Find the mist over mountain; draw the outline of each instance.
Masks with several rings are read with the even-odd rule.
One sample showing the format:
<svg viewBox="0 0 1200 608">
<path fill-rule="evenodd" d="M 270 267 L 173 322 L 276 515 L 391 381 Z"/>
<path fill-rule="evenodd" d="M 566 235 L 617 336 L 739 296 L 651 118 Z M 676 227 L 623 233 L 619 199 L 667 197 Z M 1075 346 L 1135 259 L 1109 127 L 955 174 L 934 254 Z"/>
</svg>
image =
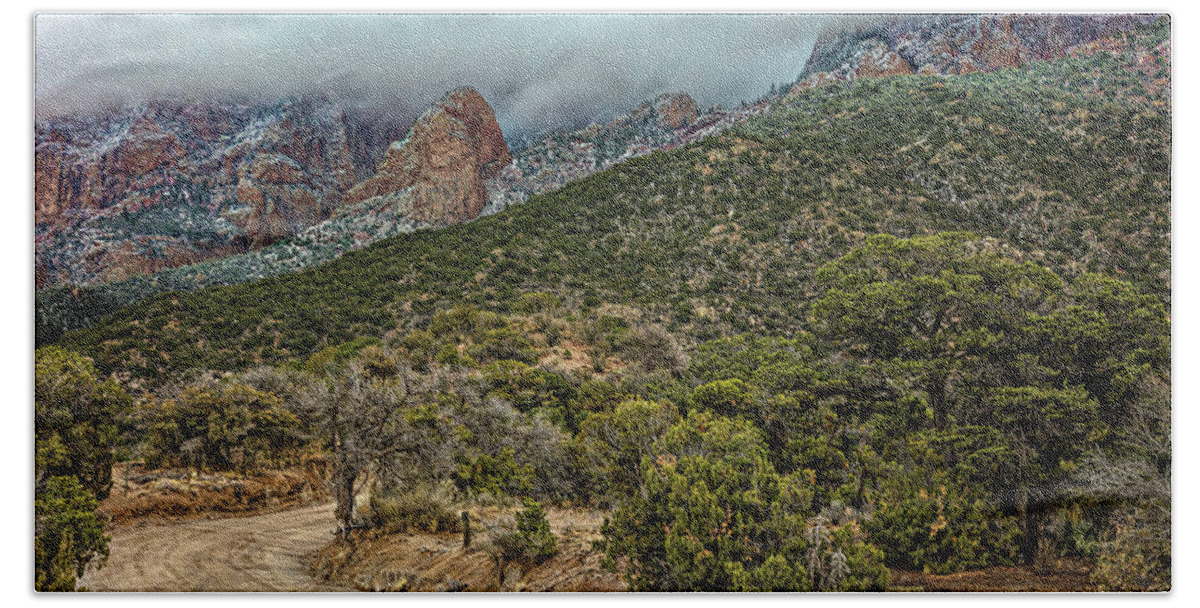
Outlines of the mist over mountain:
<svg viewBox="0 0 1200 608">
<path fill-rule="evenodd" d="M 761 95 L 774 84 L 794 82 L 827 15 L 301 15 L 48 15 L 36 17 L 36 111 L 39 119 L 66 114 L 92 113 L 118 106 L 156 100 L 209 102 L 228 99 L 256 102 L 312 93 L 328 94 L 344 106 L 368 115 L 384 115 L 405 125 L 447 91 L 463 85 L 473 86 L 491 103 L 507 139 L 514 141 L 610 118 L 659 93 L 687 89 L 701 105 L 734 105 Z"/>
</svg>

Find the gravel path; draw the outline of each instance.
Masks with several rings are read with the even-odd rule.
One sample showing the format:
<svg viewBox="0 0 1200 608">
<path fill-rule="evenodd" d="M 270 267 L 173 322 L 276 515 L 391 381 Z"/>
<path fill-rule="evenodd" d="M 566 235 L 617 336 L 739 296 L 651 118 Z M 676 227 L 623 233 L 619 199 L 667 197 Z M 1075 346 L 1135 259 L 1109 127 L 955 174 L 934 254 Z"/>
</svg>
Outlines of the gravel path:
<svg viewBox="0 0 1200 608">
<path fill-rule="evenodd" d="M 79 584 L 93 591 L 258 591 L 273 592 L 296 591 L 351 591 L 319 582 L 308 574 L 309 563 L 315 552 L 331 540 L 336 528 L 332 502 L 254 516 L 117 527 L 111 531 L 110 556 L 104 568 L 88 571 Z"/>
</svg>

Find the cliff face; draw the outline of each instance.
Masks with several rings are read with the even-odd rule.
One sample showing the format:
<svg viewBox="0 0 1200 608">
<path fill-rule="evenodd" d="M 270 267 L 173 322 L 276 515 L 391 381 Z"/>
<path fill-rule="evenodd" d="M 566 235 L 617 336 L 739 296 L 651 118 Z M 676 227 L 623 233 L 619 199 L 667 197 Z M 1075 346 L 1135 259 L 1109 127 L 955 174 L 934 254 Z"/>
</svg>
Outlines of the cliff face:
<svg viewBox="0 0 1200 608">
<path fill-rule="evenodd" d="M 835 82 L 864 77 L 880 77 L 914 73 L 931 74 L 959 74 L 1022 66 L 1031 62 L 1062 57 L 1072 48 L 1154 20 L 1157 15 L 866 15 L 842 19 L 828 26 L 819 36 L 795 90 L 802 90 Z"/>
<path fill-rule="evenodd" d="M 343 198 L 342 205 L 352 205 L 367 199 L 412 187 L 412 216 L 414 220 L 437 225 L 455 224 L 478 216 L 488 198 L 487 179 L 496 176 L 511 159 L 493 110 L 479 93 L 471 87 L 455 89 L 433 105 L 417 119 L 404 138 L 389 147 L 376 175 L 350 189 Z"/>
<path fill-rule="evenodd" d="M 365 147 L 352 139 L 355 129 L 340 109 L 325 99 L 303 99 L 258 106 L 232 104 L 153 104 L 86 119 L 48 120 L 35 126 L 35 239 L 38 289 L 65 283 L 84 284 L 109 281 L 266 245 L 326 219 L 355 179 L 353 147 Z"/>
</svg>

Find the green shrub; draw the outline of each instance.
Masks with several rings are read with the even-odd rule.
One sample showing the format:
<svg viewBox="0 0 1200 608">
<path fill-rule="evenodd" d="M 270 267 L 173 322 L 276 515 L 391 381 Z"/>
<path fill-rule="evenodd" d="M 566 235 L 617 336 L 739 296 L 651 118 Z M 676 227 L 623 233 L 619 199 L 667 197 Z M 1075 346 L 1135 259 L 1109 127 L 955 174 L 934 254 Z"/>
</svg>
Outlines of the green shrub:
<svg viewBox="0 0 1200 608">
<path fill-rule="evenodd" d="M 105 559 L 108 555 L 108 537 L 103 534 L 103 525 L 96 511 L 98 504 L 95 498 L 72 476 L 49 478 L 35 500 L 35 589 L 39 591 L 74 591 L 77 577 L 82 576 L 87 565 L 95 558 Z"/>
<path fill-rule="evenodd" d="M 542 292 L 533 292 L 523 294 L 513 303 L 513 310 L 525 314 L 533 314 L 553 311 L 561 306 L 561 301 L 559 297 L 553 294 Z"/>
<path fill-rule="evenodd" d="M 930 490 L 923 489 L 912 491 L 911 482 L 901 482 L 905 488 L 880 501 L 871 519 L 864 524 L 871 542 L 883 551 L 885 563 L 891 567 L 907 570 L 922 570 L 939 574 L 946 574 L 971 569 L 1015 564 L 1017 554 L 1017 539 L 1020 533 L 1015 518 L 1004 516 L 987 497 L 951 484 L 942 484 Z"/>
<path fill-rule="evenodd" d="M 381 346 L 382 342 L 378 338 L 362 337 L 348 342 L 327 347 L 309 356 L 305 363 L 305 369 L 311 373 L 319 375 L 334 372 L 339 369 L 369 346 Z"/>
<path fill-rule="evenodd" d="M 482 339 L 470 348 L 469 352 L 476 360 L 485 361 L 513 360 L 531 364 L 537 362 L 537 352 L 528 338 L 515 328 L 508 326 L 499 328 L 486 330 L 483 334 Z"/>
<path fill-rule="evenodd" d="M 521 564 L 527 566 L 540 564 L 558 554 L 558 540 L 551 530 L 543 506 L 538 502 L 528 498 L 523 501 L 523 509 L 516 514 L 516 531 L 497 536 L 493 541 L 498 556 L 503 562 Z"/>
<path fill-rule="evenodd" d="M 452 344 L 445 344 L 438 353 L 434 360 L 440 365 L 451 367 L 462 367 L 471 368 L 478 365 L 476 361 L 469 356 L 459 351 L 456 345 Z"/>
<path fill-rule="evenodd" d="M 697 411 L 710 411 L 717 415 L 729 417 L 741 416 L 753 420 L 756 410 L 753 391 L 751 387 L 741 380 L 736 379 L 720 380 L 701 385 L 694 390 L 691 397 L 693 408 Z"/>
<path fill-rule="evenodd" d="M 38 478 L 42 480 L 52 477 L 74 477 L 96 496 L 104 499 L 111 487 L 111 472 L 122 429 L 133 401 L 114 380 L 101 381 L 91 360 L 72 352 L 56 347 L 44 347 L 35 351 L 35 467 Z"/>
<path fill-rule="evenodd" d="M 889 580 L 879 550 L 867 544 L 852 522 L 832 531 L 822 520 L 810 518 L 807 512 L 812 501 L 811 483 L 799 476 L 780 476 L 769 461 L 767 446 L 760 431 L 745 420 L 713 416 L 710 412 L 694 412 L 673 427 L 656 443 L 657 456 L 642 459 L 643 491 L 636 493 L 614 511 L 612 520 L 602 526 L 605 566 L 613 567 L 624 558 L 626 580 L 634 590 L 683 591 L 770 590 L 883 590 Z"/>
<path fill-rule="evenodd" d="M 469 460 L 458 464 L 454 477 L 455 483 L 460 490 L 477 494 L 485 492 L 494 496 L 509 494 L 522 494 L 530 491 L 534 474 L 534 466 L 527 464 L 521 465 L 516 462 L 512 448 L 505 448 L 497 455 L 481 454 Z"/>
<path fill-rule="evenodd" d="M 187 388 L 177 399 L 148 403 L 141 406 L 148 442 L 146 453 L 147 462 L 157 466 L 206 466 L 220 470 L 244 470 L 261 465 L 284 463 L 296 457 L 305 441 L 302 422 L 293 412 L 284 407 L 281 399 L 275 395 L 238 382 L 229 382 L 213 387 L 195 386 Z"/>
<path fill-rule="evenodd" d="M 1112 529 L 1098 545 L 1095 568 L 1091 574 L 1092 581 L 1103 591 L 1169 591 L 1171 587 L 1171 552 L 1169 516 L 1160 515 L 1165 511 L 1160 507 L 1148 509 L 1131 509 L 1119 514 Z"/>
</svg>

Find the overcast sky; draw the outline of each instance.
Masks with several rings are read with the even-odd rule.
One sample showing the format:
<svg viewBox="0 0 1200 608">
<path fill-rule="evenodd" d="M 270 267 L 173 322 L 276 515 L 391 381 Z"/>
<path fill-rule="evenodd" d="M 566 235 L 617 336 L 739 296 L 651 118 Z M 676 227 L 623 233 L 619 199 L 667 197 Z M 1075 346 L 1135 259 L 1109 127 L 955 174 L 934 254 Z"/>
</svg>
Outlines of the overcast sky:
<svg viewBox="0 0 1200 608">
<path fill-rule="evenodd" d="M 352 105 L 384 107 L 407 122 L 447 91 L 464 84 L 476 87 L 496 110 L 501 127 L 509 137 L 603 120 L 659 93 L 686 90 L 703 106 L 719 103 L 728 106 L 763 95 L 773 83 L 793 82 L 802 69 L 823 18 L 815 15 L 393 15 L 364 14 L 320 15 L 44 15 L 36 18 L 36 110 L 39 117 L 80 112 L 150 99 L 272 98 L 313 91 L 328 92 Z"/>
</svg>

